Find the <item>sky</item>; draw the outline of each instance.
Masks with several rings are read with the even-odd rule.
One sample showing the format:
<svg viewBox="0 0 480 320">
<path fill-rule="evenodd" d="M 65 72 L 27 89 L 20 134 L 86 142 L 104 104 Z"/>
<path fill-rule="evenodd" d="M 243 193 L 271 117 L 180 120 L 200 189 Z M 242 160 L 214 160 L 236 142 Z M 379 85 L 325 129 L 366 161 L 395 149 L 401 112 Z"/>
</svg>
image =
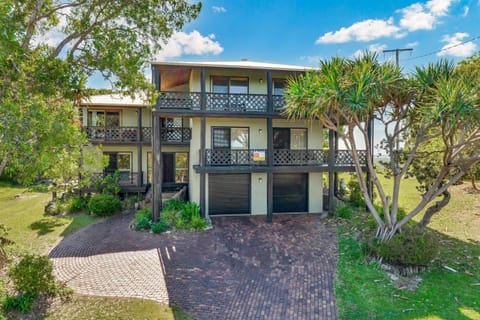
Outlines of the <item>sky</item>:
<svg viewBox="0 0 480 320">
<path fill-rule="evenodd" d="M 438 60 L 443 57 L 457 61 L 471 55 L 479 50 L 480 29 L 477 22 L 480 17 L 480 0 L 383 1 L 303 1 L 285 0 L 257 1 L 237 0 L 205 0 L 199 17 L 175 34 L 155 58 L 159 60 L 188 61 L 195 60 L 238 60 L 245 58 L 249 60 L 311 66 L 318 66 L 319 59 L 327 59 L 334 56 L 353 57 L 367 50 L 379 52 L 380 60 L 395 59 L 395 53 L 382 53 L 383 50 L 410 48 L 414 50 L 399 53 L 400 64 L 406 72 L 412 71 L 415 66 Z M 476 40 L 460 44 L 471 39 Z"/>
</svg>

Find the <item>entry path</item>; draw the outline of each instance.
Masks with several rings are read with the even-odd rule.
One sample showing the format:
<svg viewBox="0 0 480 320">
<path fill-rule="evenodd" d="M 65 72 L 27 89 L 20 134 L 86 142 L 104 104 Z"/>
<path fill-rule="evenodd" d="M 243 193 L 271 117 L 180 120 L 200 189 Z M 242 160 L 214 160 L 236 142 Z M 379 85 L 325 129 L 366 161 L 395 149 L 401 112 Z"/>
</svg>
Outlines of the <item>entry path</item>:
<svg viewBox="0 0 480 320">
<path fill-rule="evenodd" d="M 337 245 L 335 229 L 316 215 L 277 215 L 271 224 L 266 223 L 264 216 L 212 218 L 214 229 L 203 232 L 180 232 L 158 235 L 129 230 L 129 224 L 133 218 L 132 214 L 112 217 L 67 237 L 50 252 L 58 278 L 79 293 L 104 296 L 138 297 L 180 306 L 197 319 L 337 319 L 333 285 L 337 256 Z"/>
</svg>

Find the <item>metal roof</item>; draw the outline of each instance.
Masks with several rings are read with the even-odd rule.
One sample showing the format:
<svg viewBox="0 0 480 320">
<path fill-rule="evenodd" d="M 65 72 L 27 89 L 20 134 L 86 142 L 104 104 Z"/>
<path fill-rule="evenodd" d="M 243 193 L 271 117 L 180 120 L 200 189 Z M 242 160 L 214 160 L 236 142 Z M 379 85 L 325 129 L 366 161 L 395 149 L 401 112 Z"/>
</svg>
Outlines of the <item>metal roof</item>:
<svg viewBox="0 0 480 320">
<path fill-rule="evenodd" d="M 304 66 L 281 64 L 263 62 L 259 62 L 246 60 L 242 60 L 240 61 L 152 61 L 151 64 L 161 66 L 196 67 L 224 68 L 247 69 L 259 70 L 288 71 L 292 71 L 303 72 L 309 70 L 314 70 L 315 68 Z"/>
</svg>

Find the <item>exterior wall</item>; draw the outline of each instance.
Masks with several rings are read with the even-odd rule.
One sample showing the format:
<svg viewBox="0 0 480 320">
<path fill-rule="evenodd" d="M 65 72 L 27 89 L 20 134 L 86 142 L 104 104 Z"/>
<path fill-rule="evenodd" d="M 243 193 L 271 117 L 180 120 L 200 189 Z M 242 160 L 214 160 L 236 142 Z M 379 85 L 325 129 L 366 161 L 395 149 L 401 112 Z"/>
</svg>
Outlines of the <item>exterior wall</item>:
<svg viewBox="0 0 480 320">
<path fill-rule="evenodd" d="M 319 213 L 323 211 L 323 173 L 317 172 L 309 172 L 309 182 L 308 186 L 309 188 L 309 204 L 308 208 L 309 213 Z"/>
<path fill-rule="evenodd" d="M 192 137 L 190 142 L 189 165 L 189 199 L 197 203 L 200 203 L 200 174 L 196 173 L 192 166 L 199 164 L 200 137 L 200 128 L 201 122 L 200 118 L 192 118 Z M 208 186 L 208 180 L 206 184 Z"/>
<path fill-rule="evenodd" d="M 121 112 L 121 120 L 120 125 L 126 127 L 136 127 L 138 126 L 137 115 L 136 109 L 122 109 Z"/>
<path fill-rule="evenodd" d="M 251 173 L 251 215 L 267 215 L 267 173 Z"/>
</svg>

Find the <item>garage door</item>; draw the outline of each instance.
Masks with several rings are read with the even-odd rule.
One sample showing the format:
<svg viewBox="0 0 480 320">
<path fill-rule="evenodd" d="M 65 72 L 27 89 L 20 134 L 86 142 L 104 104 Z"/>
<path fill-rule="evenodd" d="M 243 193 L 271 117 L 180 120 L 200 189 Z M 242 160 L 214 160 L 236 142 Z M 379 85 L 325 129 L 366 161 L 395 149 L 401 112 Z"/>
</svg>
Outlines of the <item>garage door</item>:
<svg viewBox="0 0 480 320">
<path fill-rule="evenodd" d="M 209 197 L 208 195 L 209 202 L 208 207 L 210 215 L 225 214 L 246 214 L 250 213 L 250 180 L 251 182 L 250 174 L 209 174 L 208 182 L 209 192 Z"/>
<path fill-rule="evenodd" d="M 290 174 L 273 174 L 273 212 L 308 212 L 308 174 L 304 173 L 297 173 L 293 174 L 289 173 Z"/>
</svg>

